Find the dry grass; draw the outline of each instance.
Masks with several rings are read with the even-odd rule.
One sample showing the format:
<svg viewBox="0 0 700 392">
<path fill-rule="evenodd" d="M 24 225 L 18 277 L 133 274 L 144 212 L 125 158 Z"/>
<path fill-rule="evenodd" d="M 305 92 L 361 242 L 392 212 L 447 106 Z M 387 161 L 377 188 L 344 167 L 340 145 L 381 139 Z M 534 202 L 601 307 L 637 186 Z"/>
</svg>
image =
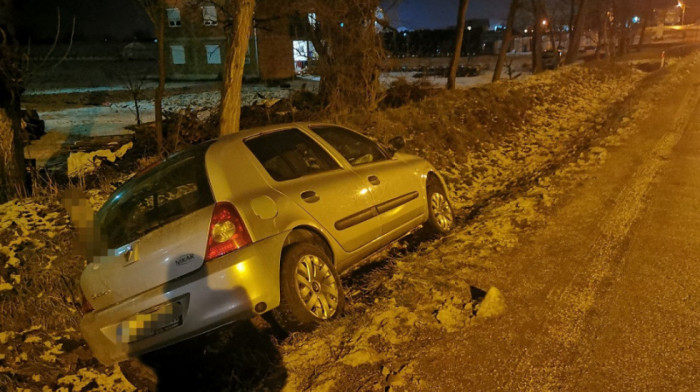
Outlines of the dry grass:
<svg viewBox="0 0 700 392">
<path fill-rule="evenodd" d="M 372 113 L 348 115 L 338 121 L 353 125 L 383 142 L 398 134 L 408 138 L 408 149 L 428 158 L 444 171 L 456 165 L 464 170 L 464 175 L 453 177 L 451 181 L 463 187 L 471 187 L 478 175 L 503 188 L 522 173 L 539 170 L 540 160 L 527 161 L 536 154 L 521 149 L 533 144 L 514 142 L 508 139 L 527 139 L 527 135 L 538 136 L 553 128 L 546 145 L 537 141 L 540 150 L 547 153 L 540 162 L 545 165 L 562 152 L 551 147 L 564 140 L 579 144 L 588 131 L 577 134 L 579 128 L 599 130 L 598 124 L 616 113 L 603 111 L 605 97 L 628 81 L 637 80 L 629 68 L 602 65 L 595 67 L 572 67 L 519 82 L 504 82 L 470 90 L 444 91 L 400 107 Z M 12 282 L 12 289 L 0 291 L 0 332 L 10 331 L 0 346 L 0 368 L 10 370 L 0 371 L 0 389 L 20 387 L 38 389 L 45 385 L 56 388 L 62 376 L 74 374 L 80 369 L 90 367 L 109 375 L 113 372 L 97 365 L 76 330 L 79 317 L 78 278 L 85 260 L 72 254 L 73 234 L 66 215 L 56 200 L 56 184 L 50 184 L 41 198 L 5 204 L 0 219 L 0 247 L 12 247 L 17 264 L 8 254 L 0 252 L 0 275 L 4 282 Z M 386 290 L 384 282 L 376 287 L 367 282 L 379 283 L 384 275 L 393 275 L 394 261 L 370 268 L 373 272 L 352 276 L 356 306 L 340 323 L 326 326 L 316 336 L 323 336 L 340 327 L 347 327 L 350 335 L 355 323 L 370 324 L 377 310 L 372 307 L 371 300 Z M 103 194 L 114 188 L 124 174 L 118 166 L 104 169 L 113 172 L 93 181 L 92 186 L 102 188 L 95 193 Z M 26 341 L 36 334 L 42 341 L 62 345 L 60 355 L 52 362 L 46 356 L 51 347 L 39 342 Z M 484 151 L 499 151 L 498 146 L 506 146 L 502 155 L 510 157 L 508 161 L 496 161 Z M 286 354 L 299 349 L 294 338 L 282 346 L 273 348 Z M 330 355 L 336 359 L 348 353 L 342 344 Z M 301 343 L 324 343 L 321 338 L 314 340 L 305 336 L 298 338 Z M 587 113 L 576 115 L 597 99 L 601 102 Z M 408 297 L 398 297 L 398 307 L 409 306 Z M 31 377 L 36 373 L 44 375 L 38 382 Z M 617 94 L 625 98 L 633 88 Z M 478 186 L 498 188 L 483 181 Z M 130 162 L 129 171 L 139 165 Z M 310 369 L 300 369 L 301 376 Z M 18 284 L 13 276 L 20 275 Z"/>
<path fill-rule="evenodd" d="M 628 79 L 632 71 L 627 67 L 602 63 L 595 67 L 571 67 L 533 77 L 525 81 L 505 81 L 481 87 L 448 91 L 442 90 L 430 97 L 396 108 L 376 112 L 370 115 L 358 113 L 342 119 L 380 140 L 386 141 L 395 136 L 402 135 L 408 139 L 408 148 L 428 157 L 436 165 L 444 167 L 452 164 L 452 159 L 446 151 L 452 151 L 457 162 L 463 161 L 467 153 L 482 146 L 497 143 L 507 134 L 517 132 L 532 122 L 531 113 L 534 107 L 550 107 L 550 116 L 557 116 L 556 109 L 565 107 L 603 86 L 621 78 Z"/>
</svg>

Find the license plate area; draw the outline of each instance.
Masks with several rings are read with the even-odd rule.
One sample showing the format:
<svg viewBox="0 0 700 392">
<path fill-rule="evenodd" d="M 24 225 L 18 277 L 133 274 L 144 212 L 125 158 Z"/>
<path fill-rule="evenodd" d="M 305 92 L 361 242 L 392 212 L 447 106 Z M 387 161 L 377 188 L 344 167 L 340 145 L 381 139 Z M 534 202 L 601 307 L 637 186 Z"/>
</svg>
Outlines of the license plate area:
<svg viewBox="0 0 700 392">
<path fill-rule="evenodd" d="M 117 323 L 103 328 L 102 330 L 114 343 L 132 343 L 147 338 L 151 337 L 181 325 L 183 321 L 184 299 L 179 299 L 169 302 L 163 303 L 143 311 Z"/>
</svg>

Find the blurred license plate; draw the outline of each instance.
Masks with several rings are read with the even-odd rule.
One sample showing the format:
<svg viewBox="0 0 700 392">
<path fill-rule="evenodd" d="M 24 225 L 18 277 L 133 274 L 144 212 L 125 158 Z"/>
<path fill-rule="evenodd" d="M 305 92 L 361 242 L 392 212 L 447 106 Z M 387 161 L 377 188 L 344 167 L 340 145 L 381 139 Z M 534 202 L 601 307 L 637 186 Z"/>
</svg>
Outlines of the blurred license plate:
<svg viewBox="0 0 700 392">
<path fill-rule="evenodd" d="M 182 324 L 182 305 L 180 301 L 162 304 L 135 315 L 113 326 L 115 340 L 119 343 L 131 343 L 160 333 L 178 326 Z"/>
</svg>

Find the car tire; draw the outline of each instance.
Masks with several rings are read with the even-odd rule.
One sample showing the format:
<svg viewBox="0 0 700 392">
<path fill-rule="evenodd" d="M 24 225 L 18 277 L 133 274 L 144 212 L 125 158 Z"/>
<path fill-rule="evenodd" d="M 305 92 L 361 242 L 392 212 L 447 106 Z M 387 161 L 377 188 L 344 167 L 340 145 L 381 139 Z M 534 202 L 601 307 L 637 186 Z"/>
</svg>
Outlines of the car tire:
<svg viewBox="0 0 700 392">
<path fill-rule="evenodd" d="M 305 331 L 310 331 L 323 322 L 335 318 L 342 313 L 344 305 L 344 295 L 339 277 L 328 256 L 322 249 L 312 243 L 296 243 L 284 248 L 281 264 L 280 283 L 280 305 L 272 311 L 272 315 L 279 325 L 288 332 Z"/>
<path fill-rule="evenodd" d="M 441 183 L 434 179 L 429 181 L 427 187 L 428 219 L 424 225 L 426 231 L 430 234 L 445 234 L 451 231 L 454 226 L 454 213 L 451 204 Z"/>
</svg>

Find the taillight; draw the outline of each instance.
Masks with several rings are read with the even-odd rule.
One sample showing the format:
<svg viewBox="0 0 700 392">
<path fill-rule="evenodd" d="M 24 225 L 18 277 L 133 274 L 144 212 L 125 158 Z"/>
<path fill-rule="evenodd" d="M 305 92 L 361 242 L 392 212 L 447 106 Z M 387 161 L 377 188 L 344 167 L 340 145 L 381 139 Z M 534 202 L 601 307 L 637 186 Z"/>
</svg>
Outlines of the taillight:
<svg viewBox="0 0 700 392">
<path fill-rule="evenodd" d="M 88 301 L 84 294 L 81 291 L 81 297 L 82 295 L 81 302 L 81 310 L 82 314 L 86 314 L 91 312 L 95 310 L 94 309 L 90 303 Z"/>
<path fill-rule="evenodd" d="M 247 245 L 252 242 L 251 238 L 240 216 L 234 206 L 229 202 L 217 202 L 214 208 L 210 224 L 205 257 L 205 262 L 224 255 Z"/>
</svg>

